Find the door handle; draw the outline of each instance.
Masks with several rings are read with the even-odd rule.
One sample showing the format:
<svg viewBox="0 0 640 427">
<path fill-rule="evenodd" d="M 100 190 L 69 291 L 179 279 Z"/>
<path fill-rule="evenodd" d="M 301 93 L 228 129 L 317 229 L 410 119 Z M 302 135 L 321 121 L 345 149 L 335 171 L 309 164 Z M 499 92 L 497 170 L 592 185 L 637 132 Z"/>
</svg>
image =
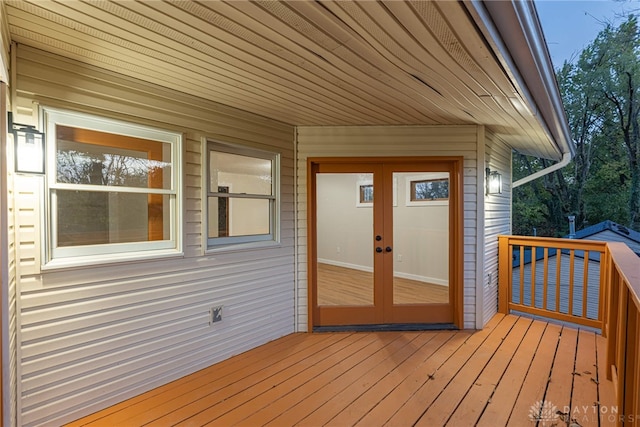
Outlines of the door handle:
<svg viewBox="0 0 640 427">
<path fill-rule="evenodd" d="M 389 246 L 388 245 L 385 249 L 386 252 L 392 252 L 392 248 Z"/>
<path fill-rule="evenodd" d="M 377 253 L 379 253 L 383 252 L 383 249 L 380 247 L 376 247 L 376 249 L 375 249 Z"/>
</svg>

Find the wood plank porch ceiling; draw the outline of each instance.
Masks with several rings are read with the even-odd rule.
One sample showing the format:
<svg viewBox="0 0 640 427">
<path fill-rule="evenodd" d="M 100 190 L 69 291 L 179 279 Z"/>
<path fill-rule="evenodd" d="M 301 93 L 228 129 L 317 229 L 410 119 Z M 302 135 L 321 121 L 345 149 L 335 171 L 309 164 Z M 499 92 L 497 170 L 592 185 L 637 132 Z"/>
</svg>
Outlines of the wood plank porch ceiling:
<svg viewBox="0 0 640 427">
<path fill-rule="evenodd" d="M 69 426 L 210 425 L 283 426 L 294 425 L 327 426 L 409 426 L 413 425 L 436 426 L 531 426 L 532 407 L 546 400 L 557 408 L 546 407 L 540 425 L 568 425 L 566 413 L 581 426 L 613 425 L 613 384 L 606 380 L 604 365 L 605 338 L 594 333 L 514 316 L 496 315 L 483 331 L 448 331 L 296 334 L 285 337 L 75 422 Z"/>
<path fill-rule="evenodd" d="M 330 1 L 102 1 L 5 0 L 12 40 L 86 63 L 294 125 L 414 125 L 485 124 L 524 152 L 533 151 L 541 155 L 541 147 L 549 146 L 548 156 L 555 156 L 544 130 L 533 113 L 523 106 L 522 96 L 516 90 L 461 2 L 403 1 L 354 2 Z"/>
</svg>

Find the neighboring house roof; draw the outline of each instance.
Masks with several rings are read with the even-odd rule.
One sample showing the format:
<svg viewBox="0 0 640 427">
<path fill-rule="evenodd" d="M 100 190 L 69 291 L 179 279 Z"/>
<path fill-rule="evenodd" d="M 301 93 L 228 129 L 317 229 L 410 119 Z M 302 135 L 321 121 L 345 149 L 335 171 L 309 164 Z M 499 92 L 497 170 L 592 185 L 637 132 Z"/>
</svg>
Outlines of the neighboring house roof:
<svg viewBox="0 0 640 427">
<path fill-rule="evenodd" d="M 556 160 L 573 151 L 572 144 L 553 69 L 533 2 L 516 0 L 501 1 L 365 2 L 328 1 L 252 2 L 239 1 L 183 2 L 159 1 L 117 2 L 30 2 L 18 0 L 0 3 L 1 26 L 13 41 L 120 74 L 210 100 L 296 126 L 405 125 L 482 125 L 515 149 L 525 153 Z"/>
<path fill-rule="evenodd" d="M 640 233 L 625 226 L 621 225 L 609 220 L 607 220 L 602 222 L 585 228 L 576 232 L 574 237 L 577 239 L 586 239 L 600 241 L 621 242 L 625 243 L 640 257 Z"/>
<path fill-rule="evenodd" d="M 576 232 L 573 238 L 599 241 L 618 242 L 625 243 L 640 257 L 640 233 L 629 228 L 609 220 L 607 220 L 591 226 L 590 226 Z M 520 251 L 514 247 L 513 256 L 513 267 L 520 267 Z M 544 259 L 544 248 L 536 248 L 536 261 Z M 531 263 L 532 251 L 525 251 L 524 260 L 525 265 Z M 591 253 L 589 258 L 599 262 L 599 253 Z M 556 255 L 557 250 L 549 247 L 548 252 L 549 257 Z M 584 258 L 584 251 L 575 251 L 575 256 Z M 563 238 L 571 238 L 568 235 Z M 563 253 L 568 253 L 568 251 L 563 251 Z"/>
</svg>

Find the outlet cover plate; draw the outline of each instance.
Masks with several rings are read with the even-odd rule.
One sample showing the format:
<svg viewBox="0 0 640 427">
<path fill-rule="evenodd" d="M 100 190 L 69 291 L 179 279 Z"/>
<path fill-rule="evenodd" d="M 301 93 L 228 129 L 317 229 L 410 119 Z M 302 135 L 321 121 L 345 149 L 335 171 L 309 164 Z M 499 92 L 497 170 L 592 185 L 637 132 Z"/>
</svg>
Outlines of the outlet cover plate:
<svg viewBox="0 0 640 427">
<path fill-rule="evenodd" d="M 222 312 L 223 306 L 213 306 L 210 311 L 211 319 L 210 323 L 214 323 L 222 321 Z"/>
</svg>

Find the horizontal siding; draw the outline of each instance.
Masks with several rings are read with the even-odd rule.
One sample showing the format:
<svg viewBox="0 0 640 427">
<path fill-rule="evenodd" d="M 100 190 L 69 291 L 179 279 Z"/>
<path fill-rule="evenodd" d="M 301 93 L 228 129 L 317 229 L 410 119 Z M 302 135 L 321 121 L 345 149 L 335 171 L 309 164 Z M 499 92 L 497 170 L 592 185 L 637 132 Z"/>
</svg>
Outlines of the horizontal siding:
<svg viewBox="0 0 640 427">
<path fill-rule="evenodd" d="M 39 254 L 43 244 L 39 228 L 43 215 L 38 203 L 45 198 L 40 186 L 33 185 L 34 178 L 18 176 L 16 181 L 19 228 L 20 276 L 18 303 L 20 308 L 18 337 L 20 349 L 20 425 L 60 424 L 93 412 L 208 366 L 214 363 L 294 331 L 294 127 L 180 93 L 23 46 L 18 50 L 18 109 L 21 122 L 37 124 L 37 105 L 76 110 L 176 131 L 183 134 L 183 244 L 184 256 L 81 268 L 40 270 Z M 281 153 L 281 243 L 272 247 L 207 253 L 203 206 L 204 137 Z M 209 325 L 209 309 L 215 305 L 223 305 L 223 321 Z"/>
<path fill-rule="evenodd" d="M 474 126 L 413 126 L 379 127 L 298 127 L 298 231 L 298 324 L 300 330 L 305 331 L 308 323 L 307 302 L 308 289 L 307 270 L 307 158 L 312 157 L 425 156 L 464 156 L 463 166 L 464 180 L 464 229 L 465 243 L 476 236 L 477 141 L 478 128 Z M 476 258 L 475 245 L 464 244 L 464 328 L 475 328 L 475 308 Z"/>
<path fill-rule="evenodd" d="M 6 230 L 6 245 L 1 248 L 2 255 L 3 283 L 2 289 L 6 289 L 6 295 L 3 295 L 2 308 L 2 331 L 3 341 L 8 346 L 2 350 L 3 406 L 4 414 L 0 414 L 1 424 L 8 426 L 17 426 L 18 366 L 18 345 L 17 332 L 18 328 L 17 305 L 17 273 L 16 216 L 16 203 L 14 197 L 13 174 L 10 167 L 1 179 L 4 181 L 2 187 L 6 186 L 6 193 L 2 195 L 0 205 L 3 209 L 2 216 L 6 223 L 2 223 Z M 13 156 L 12 147 L 8 146 L 1 149 L 10 160 Z"/>
<path fill-rule="evenodd" d="M 486 137 L 485 152 L 485 163 L 491 170 L 495 170 L 502 174 L 502 194 L 485 196 L 484 212 L 484 279 L 478 282 L 482 284 L 483 294 L 483 311 L 482 326 L 487 323 L 497 312 L 498 296 L 498 236 L 511 234 L 511 158 L 512 152 L 511 148 L 494 135 L 489 132 Z"/>
</svg>

